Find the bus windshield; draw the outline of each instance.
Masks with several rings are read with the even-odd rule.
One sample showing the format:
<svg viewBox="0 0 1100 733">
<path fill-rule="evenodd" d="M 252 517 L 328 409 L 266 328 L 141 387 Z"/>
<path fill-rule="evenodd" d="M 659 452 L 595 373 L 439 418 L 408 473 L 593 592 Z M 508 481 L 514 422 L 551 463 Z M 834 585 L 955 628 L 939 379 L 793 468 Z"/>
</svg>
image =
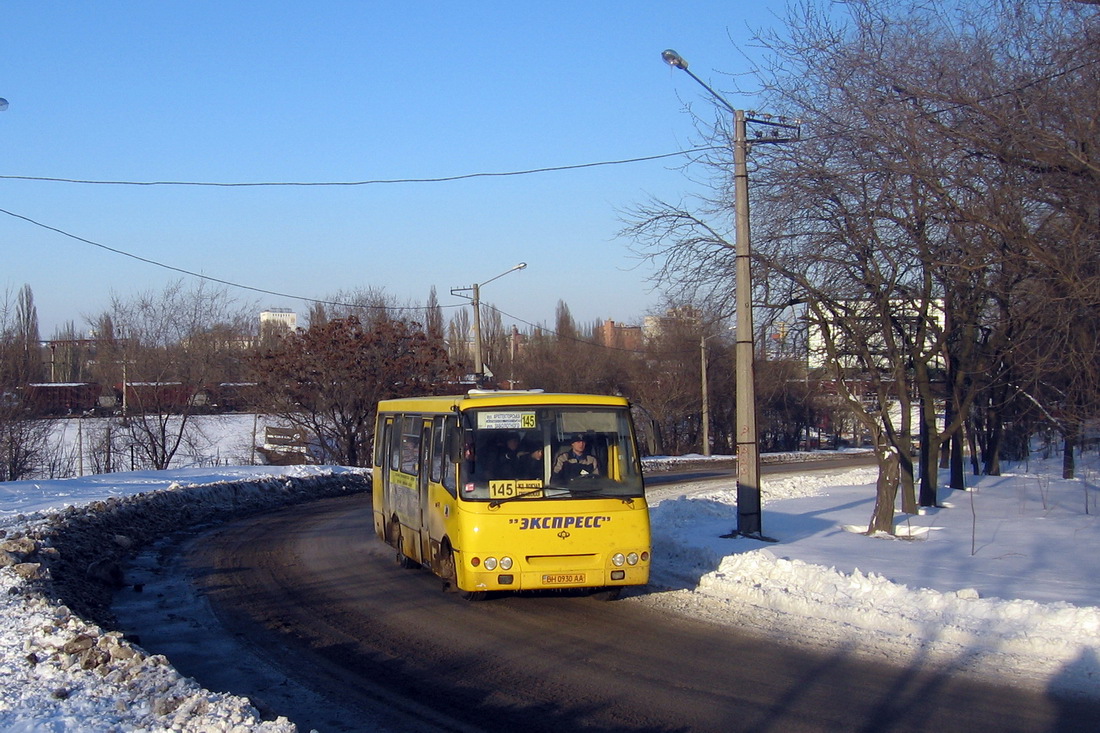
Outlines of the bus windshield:
<svg viewBox="0 0 1100 733">
<path fill-rule="evenodd" d="M 643 497 L 643 485 L 628 408 L 572 405 L 567 406 L 518 406 L 470 409 L 463 412 L 465 447 L 459 483 L 461 499 L 495 502 L 532 499 L 609 498 Z"/>
</svg>

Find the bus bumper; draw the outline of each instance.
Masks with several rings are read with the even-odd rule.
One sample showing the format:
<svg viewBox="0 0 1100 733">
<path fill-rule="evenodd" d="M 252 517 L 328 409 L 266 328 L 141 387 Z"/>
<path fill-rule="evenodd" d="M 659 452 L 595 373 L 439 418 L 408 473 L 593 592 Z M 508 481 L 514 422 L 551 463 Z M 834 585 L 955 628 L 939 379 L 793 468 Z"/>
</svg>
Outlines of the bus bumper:
<svg viewBox="0 0 1100 733">
<path fill-rule="evenodd" d="M 571 588 L 596 588 L 618 586 L 645 585 L 649 581 L 649 566 L 636 566 L 634 567 L 610 568 L 598 570 L 588 569 L 573 571 L 564 570 L 544 571 L 536 570 L 518 571 L 475 571 L 469 568 L 459 584 L 464 590 L 480 591 L 499 590 L 537 590 Z"/>
</svg>

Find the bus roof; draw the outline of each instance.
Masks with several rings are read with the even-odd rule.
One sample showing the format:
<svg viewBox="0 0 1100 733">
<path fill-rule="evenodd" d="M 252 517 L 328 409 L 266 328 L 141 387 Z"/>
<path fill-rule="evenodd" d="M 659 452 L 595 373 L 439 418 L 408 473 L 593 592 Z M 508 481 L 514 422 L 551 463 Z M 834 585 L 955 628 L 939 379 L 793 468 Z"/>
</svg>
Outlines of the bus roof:
<svg viewBox="0 0 1100 733">
<path fill-rule="evenodd" d="M 466 394 L 401 398 L 381 401 L 378 405 L 378 412 L 450 412 L 455 409 L 462 410 L 477 407 L 509 406 L 576 405 L 611 406 L 624 407 L 630 405 L 625 397 L 616 396 L 570 393 L 550 393 L 539 390 L 471 390 Z"/>
</svg>

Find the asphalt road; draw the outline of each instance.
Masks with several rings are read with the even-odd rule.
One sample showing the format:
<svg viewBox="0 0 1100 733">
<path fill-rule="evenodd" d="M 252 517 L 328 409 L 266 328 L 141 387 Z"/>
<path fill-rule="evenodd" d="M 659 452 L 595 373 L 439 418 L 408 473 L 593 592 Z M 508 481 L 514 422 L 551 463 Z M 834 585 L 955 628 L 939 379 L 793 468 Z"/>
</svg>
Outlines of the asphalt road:
<svg viewBox="0 0 1100 733">
<path fill-rule="evenodd" d="M 736 459 L 731 458 L 727 460 L 714 459 L 705 459 L 675 464 L 666 471 L 646 472 L 645 479 L 647 488 L 664 485 L 713 480 L 737 480 Z M 875 457 L 868 452 L 788 463 L 778 462 L 761 464 L 761 474 L 804 472 L 823 470 L 841 470 L 857 466 L 870 466 L 875 464 Z"/>
<path fill-rule="evenodd" d="M 611 604 L 578 595 L 506 595 L 473 604 L 446 592 L 428 571 L 398 569 L 389 548 L 373 537 L 367 494 L 312 503 L 226 525 L 191 542 L 181 559 L 220 623 L 244 650 L 262 657 L 265 671 L 257 672 L 238 650 L 219 660 L 215 645 L 182 664 L 169 652 L 176 666 L 212 689 L 229 686 L 296 722 L 303 731 L 399 730 L 588 731 L 1012 731 L 1093 730 L 1099 718 L 1095 707 L 1062 703 L 1028 691 L 983 685 L 960 676 L 868 662 L 840 649 L 825 654 L 785 648 L 741 630 L 657 611 L 633 595 Z"/>
</svg>

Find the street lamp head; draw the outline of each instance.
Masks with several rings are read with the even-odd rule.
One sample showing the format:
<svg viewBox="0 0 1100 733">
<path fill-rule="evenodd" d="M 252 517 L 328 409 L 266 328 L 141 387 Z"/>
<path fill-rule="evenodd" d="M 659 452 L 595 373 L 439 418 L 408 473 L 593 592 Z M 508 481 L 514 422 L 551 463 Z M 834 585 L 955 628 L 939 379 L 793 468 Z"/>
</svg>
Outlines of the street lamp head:
<svg viewBox="0 0 1100 733">
<path fill-rule="evenodd" d="M 688 68 L 688 63 L 675 51 L 671 49 L 667 49 L 661 53 L 662 59 L 671 66 L 685 70 Z"/>
<path fill-rule="evenodd" d="M 479 288 L 504 276 L 512 272 L 524 269 L 527 267 L 527 263 L 521 262 L 509 269 L 475 286 Z"/>
<path fill-rule="evenodd" d="M 717 92 L 695 74 L 689 70 L 687 61 L 675 51 L 671 49 L 666 49 L 662 54 L 662 59 L 671 66 L 682 70 L 705 89 L 711 96 L 731 112 L 737 115 L 737 112 L 724 97 Z"/>
<path fill-rule="evenodd" d="M 4 111 L 8 109 L 9 104 L 7 100 L 3 98 L 0 98 L 0 111 Z"/>
</svg>

